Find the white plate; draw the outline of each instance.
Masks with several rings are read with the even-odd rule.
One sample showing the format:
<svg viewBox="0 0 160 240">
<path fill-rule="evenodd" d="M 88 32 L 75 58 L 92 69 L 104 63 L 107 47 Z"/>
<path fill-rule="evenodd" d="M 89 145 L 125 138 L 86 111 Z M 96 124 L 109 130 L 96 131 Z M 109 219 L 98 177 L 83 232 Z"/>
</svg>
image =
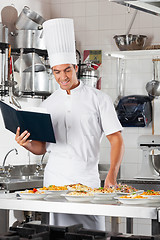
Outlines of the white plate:
<svg viewBox="0 0 160 240">
<path fill-rule="evenodd" d="M 116 197 L 115 199 L 124 204 L 143 204 L 151 202 L 150 201 L 150 199 L 136 198 L 138 199 L 132 198 L 124 198 Z"/>
<path fill-rule="evenodd" d="M 65 197 L 68 201 L 75 202 L 88 202 L 92 200 L 93 200 L 94 196 L 77 196 L 73 195 L 61 194 L 61 196 Z"/>
<path fill-rule="evenodd" d="M 67 189 L 68 187 L 68 191 L 82 191 L 89 192 L 90 190 L 91 189 L 87 189 L 86 187 L 86 189 L 82 187 L 83 188 L 76 189 L 68 186 Z"/>
<path fill-rule="evenodd" d="M 39 193 L 41 194 L 33 193 L 26 193 L 28 192 L 24 193 L 20 192 L 16 192 L 16 194 L 20 195 L 16 197 L 19 198 L 27 200 L 32 200 L 43 199 L 48 195 L 45 193 Z"/>
<path fill-rule="evenodd" d="M 143 190 L 137 190 L 139 191 L 128 193 L 123 192 L 119 192 L 117 191 L 118 196 L 119 195 L 128 195 L 137 194 L 141 194 L 145 191 Z"/>
<path fill-rule="evenodd" d="M 112 199 L 118 194 L 114 193 L 95 193 L 94 195 L 94 199 L 97 200 L 103 200 L 104 201 L 105 200 Z"/>
<path fill-rule="evenodd" d="M 159 202 L 160 200 L 160 195 L 144 195 L 142 196 L 147 197 L 153 202 Z"/>
<path fill-rule="evenodd" d="M 68 192 L 68 190 L 46 190 L 46 193 L 50 195 L 51 194 L 55 196 L 61 196 L 59 195 L 64 194 Z"/>
<path fill-rule="evenodd" d="M 96 203 L 103 204 L 110 204 L 117 203 L 115 199 L 114 198 L 110 199 L 96 199 L 95 197 L 92 201 L 91 199 L 91 203 L 95 203 L 96 205 Z"/>
</svg>

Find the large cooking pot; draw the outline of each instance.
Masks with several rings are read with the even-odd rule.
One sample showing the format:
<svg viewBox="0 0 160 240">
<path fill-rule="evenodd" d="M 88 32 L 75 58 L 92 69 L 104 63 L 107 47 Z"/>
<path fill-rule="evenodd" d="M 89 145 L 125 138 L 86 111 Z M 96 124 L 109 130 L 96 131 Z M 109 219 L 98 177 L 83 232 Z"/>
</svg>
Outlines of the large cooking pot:
<svg viewBox="0 0 160 240">
<path fill-rule="evenodd" d="M 42 27 L 42 25 L 45 20 L 45 19 L 35 12 L 30 9 L 29 7 L 25 6 L 19 16 L 17 20 L 15 26 L 16 24 L 16 28 L 20 30 L 24 29 L 28 29 L 32 30 L 41 29 Z"/>
<path fill-rule="evenodd" d="M 31 48 L 42 49 L 42 50 L 46 49 L 44 40 L 43 35 L 43 30 L 17 30 L 13 33 L 10 33 L 9 36 L 9 43 L 11 44 L 12 48 Z"/>
<path fill-rule="evenodd" d="M 34 69 L 35 72 L 41 71 L 45 71 L 45 66 L 42 62 L 38 54 L 34 54 L 34 56 L 33 55 L 33 53 L 26 53 L 28 54 L 23 54 L 22 59 L 21 56 L 14 62 L 14 69 L 16 72 L 20 72 L 20 70 L 23 72 L 31 72 L 32 70 L 33 57 L 34 57 Z"/>
<path fill-rule="evenodd" d="M 32 72 L 23 72 L 21 78 L 20 75 L 18 72 L 15 72 L 15 81 L 19 82 L 18 83 L 18 90 L 15 89 L 15 91 L 18 91 L 25 95 L 29 95 L 32 93 L 36 95 L 43 96 L 47 96 L 51 94 L 50 86 L 49 81 L 49 77 L 46 71 L 43 71 L 39 72 L 35 72 L 34 75 L 34 81 L 33 79 Z"/>
</svg>

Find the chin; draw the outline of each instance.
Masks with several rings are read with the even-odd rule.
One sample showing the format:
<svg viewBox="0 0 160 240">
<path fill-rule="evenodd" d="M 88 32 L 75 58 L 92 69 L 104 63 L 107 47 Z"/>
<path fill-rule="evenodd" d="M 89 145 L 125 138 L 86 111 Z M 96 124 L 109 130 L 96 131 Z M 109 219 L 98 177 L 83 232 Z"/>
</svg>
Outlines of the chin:
<svg viewBox="0 0 160 240">
<path fill-rule="evenodd" d="M 67 90 L 71 89 L 67 86 L 59 86 L 62 88 L 60 89 Z"/>
<path fill-rule="evenodd" d="M 71 88 L 70 84 L 65 85 L 67 86 L 61 85 L 60 86 L 61 88 L 65 90 L 70 90 L 70 86 Z"/>
</svg>

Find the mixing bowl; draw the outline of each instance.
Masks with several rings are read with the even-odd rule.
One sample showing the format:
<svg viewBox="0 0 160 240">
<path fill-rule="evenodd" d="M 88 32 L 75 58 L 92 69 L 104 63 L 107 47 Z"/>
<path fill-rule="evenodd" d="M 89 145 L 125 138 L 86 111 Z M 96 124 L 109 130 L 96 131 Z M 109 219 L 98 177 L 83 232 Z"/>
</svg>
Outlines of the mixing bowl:
<svg viewBox="0 0 160 240">
<path fill-rule="evenodd" d="M 146 42 L 147 36 L 141 35 L 135 35 L 130 34 L 126 35 L 116 35 L 113 37 L 115 40 L 116 44 L 121 51 L 132 50 L 142 50 Z"/>
<path fill-rule="evenodd" d="M 157 155 L 150 155 L 149 157 L 152 162 L 154 168 L 160 175 L 160 155 L 159 154 Z"/>
</svg>

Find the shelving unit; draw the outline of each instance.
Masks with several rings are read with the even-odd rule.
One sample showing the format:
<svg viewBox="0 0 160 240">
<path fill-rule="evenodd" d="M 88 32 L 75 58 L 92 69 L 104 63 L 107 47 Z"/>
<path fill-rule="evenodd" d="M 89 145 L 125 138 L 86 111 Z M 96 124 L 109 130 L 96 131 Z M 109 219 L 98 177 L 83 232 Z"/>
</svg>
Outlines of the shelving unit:
<svg viewBox="0 0 160 240">
<path fill-rule="evenodd" d="M 152 58 L 150 59 L 155 58 L 160 58 L 160 49 L 154 49 L 152 50 L 141 50 L 125 51 L 119 51 L 109 52 L 105 52 L 105 56 L 110 57 L 122 59 L 141 59 Z"/>
<path fill-rule="evenodd" d="M 23 95 L 20 95 L 24 97 L 35 96 L 39 96 L 45 97 L 50 95 L 51 93 L 49 92 L 49 81 L 47 86 L 47 80 L 46 78 L 46 83 L 43 78 L 44 74 L 44 72 L 46 72 L 46 76 L 48 75 L 47 71 L 36 71 L 35 68 L 35 54 L 36 54 L 44 58 L 44 61 L 46 61 L 48 56 L 47 50 L 32 48 L 12 48 L 11 51 L 12 56 L 20 57 L 20 59 L 23 59 L 23 55 L 31 53 L 32 55 L 32 71 L 25 72 L 25 71 L 19 71 L 19 75 L 21 80 L 21 83 L 19 87 L 19 92 Z M 36 74 L 39 72 L 43 74 L 42 79 L 40 75 L 37 78 Z M 49 68 L 49 65 L 45 64 L 46 69 Z M 43 90 L 41 89 L 45 87 L 48 88 L 48 90 L 44 89 Z M 15 89 L 13 89 L 13 94 L 15 94 Z M 20 61 L 20 65 L 22 62 L 23 61 Z M 21 70 L 21 66 L 20 69 Z M 40 85 L 41 83 L 41 87 Z"/>
</svg>

